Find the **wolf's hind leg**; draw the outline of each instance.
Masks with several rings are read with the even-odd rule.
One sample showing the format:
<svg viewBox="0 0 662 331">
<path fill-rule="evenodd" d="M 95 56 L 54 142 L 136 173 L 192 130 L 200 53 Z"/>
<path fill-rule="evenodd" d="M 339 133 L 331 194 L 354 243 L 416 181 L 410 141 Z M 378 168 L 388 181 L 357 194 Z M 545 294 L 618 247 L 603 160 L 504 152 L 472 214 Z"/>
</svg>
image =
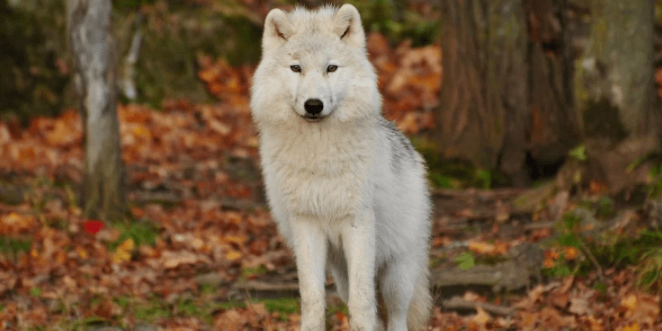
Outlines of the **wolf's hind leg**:
<svg viewBox="0 0 662 331">
<path fill-rule="evenodd" d="M 414 259 L 400 258 L 387 264 L 379 277 L 381 292 L 387 312 L 387 331 L 407 331 L 407 315 L 409 306 L 411 302 L 419 272 L 419 268 Z"/>
<path fill-rule="evenodd" d="M 342 263 L 337 264 L 332 262 L 329 266 L 330 266 L 330 270 L 334 280 L 336 288 L 338 294 L 345 304 L 347 303 L 349 294 L 349 284 L 346 264 Z"/>
</svg>

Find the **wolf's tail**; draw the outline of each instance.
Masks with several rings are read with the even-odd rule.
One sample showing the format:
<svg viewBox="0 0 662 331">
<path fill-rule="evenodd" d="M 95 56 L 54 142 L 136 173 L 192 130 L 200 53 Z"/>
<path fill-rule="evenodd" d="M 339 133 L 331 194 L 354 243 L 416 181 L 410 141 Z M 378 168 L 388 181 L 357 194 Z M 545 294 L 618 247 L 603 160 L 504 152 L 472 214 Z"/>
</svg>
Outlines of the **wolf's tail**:
<svg viewBox="0 0 662 331">
<path fill-rule="evenodd" d="M 420 274 L 419 279 L 415 286 L 413 296 L 408 310 L 407 319 L 407 326 L 409 331 L 417 331 L 426 325 L 431 315 L 432 303 L 432 298 L 429 286 L 429 268 L 424 268 L 423 272 Z"/>
</svg>

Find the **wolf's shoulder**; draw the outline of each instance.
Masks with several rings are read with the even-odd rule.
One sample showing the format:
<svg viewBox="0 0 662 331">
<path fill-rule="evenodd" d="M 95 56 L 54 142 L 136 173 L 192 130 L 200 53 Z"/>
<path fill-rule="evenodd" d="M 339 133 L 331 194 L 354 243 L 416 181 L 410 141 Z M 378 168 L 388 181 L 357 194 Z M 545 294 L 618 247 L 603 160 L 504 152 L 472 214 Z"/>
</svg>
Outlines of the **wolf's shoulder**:
<svg viewBox="0 0 662 331">
<path fill-rule="evenodd" d="M 391 157 L 391 164 L 394 170 L 400 170 L 405 165 L 410 165 L 413 163 L 417 163 L 421 161 L 420 157 L 414 148 L 411 142 L 397 127 L 395 123 L 380 116 L 378 123 L 379 130 L 383 135 L 388 145 L 388 151 Z"/>
</svg>

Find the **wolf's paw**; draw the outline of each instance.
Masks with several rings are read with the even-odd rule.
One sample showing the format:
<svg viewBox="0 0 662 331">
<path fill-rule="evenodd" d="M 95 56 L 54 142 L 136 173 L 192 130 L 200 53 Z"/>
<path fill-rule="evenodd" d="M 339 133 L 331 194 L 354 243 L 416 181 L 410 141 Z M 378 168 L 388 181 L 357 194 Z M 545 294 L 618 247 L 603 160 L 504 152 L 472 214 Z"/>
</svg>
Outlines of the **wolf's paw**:
<svg viewBox="0 0 662 331">
<path fill-rule="evenodd" d="M 326 329 L 325 324 L 324 322 L 320 323 L 314 322 L 316 323 L 306 322 L 302 321 L 301 327 L 301 331 L 325 331 Z"/>
<path fill-rule="evenodd" d="M 350 315 L 350 331 L 372 331 L 381 330 L 378 326 L 374 317 L 370 317 L 364 318 L 359 317 L 353 318 Z"/>
</svg>

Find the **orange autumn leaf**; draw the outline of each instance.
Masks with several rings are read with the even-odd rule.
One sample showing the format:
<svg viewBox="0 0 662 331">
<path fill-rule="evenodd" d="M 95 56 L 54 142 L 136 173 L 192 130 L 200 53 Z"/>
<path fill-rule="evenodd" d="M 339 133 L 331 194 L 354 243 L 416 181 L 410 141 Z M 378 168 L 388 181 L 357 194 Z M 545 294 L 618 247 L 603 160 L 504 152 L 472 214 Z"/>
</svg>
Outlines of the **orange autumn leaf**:
<svg viewBox="0 0 662 331">
<path fill-rule="evenodd" d="M 11 212 L 10 214 L 0 216 L 0 235 L 14 235 L 25 232 L 35 226 L 35 219 L 32 215 L 19 214 L 15 212 Z"/>
<path fill-rule="evenodd" d="M 578 253 L 578 250 L 574 247 L 565 247 L 563 250 L 565 259 L 569 260 L 573 260 L 577 257 Z"/>
<path fill-rule="evenodd" d="M 218 78 L 218 75 L 216 71 L 213 67 L 211 68 L 203 69 L 198 73 L 198 77 L 203 81 L 206 83 L 212 82 Z"/>
<path fill-rule="evenodd" d="M 594 194 L 605 194 L 609 192 L 609 189 L 606 184 L 593 180 L 591 180 L 589 184 L 589 191 Z"/>
<path fill-rule="evenodd" d="M 639 324 L 635 322 L 621 329 L 621 331 L 640 331 Z"/>
<path fill-rule="evenodd" d="M 553 260 L 557 260 L 560 256 L 560 255 L 557 251 L 553 250 L 546 250 L 544 253 L 544 257 L 547 259 Z"/>
<path fill-rule="evenodd" d="M 116 249 L 111 258 L 111 261 L 116 264 L 119 264 L 131 260 L 131 253 L 135 247 L 134 239 L 130 238 L 121 243 Z"/>
<path fill-rule="evenodd" d="M 620 305 L 628 310 L 635 310 L 637 307 L 637 298 L 635 294 L 631 294 L 620 300 Z"/>
<path fill-rule="evenodd" d="M 232 251 L 228 251 L 225 255 L 226 259 L 230 261 L 236 261 L 242 258 L 242 256 L 243 256 L 241 252 L 234 250 L 230 250 Z"/>
<path fill-rule="evenodd" d="M 508 246 L 503 243 L 498 242 L 493 244 L 485 242 L 477 241 L 470 241 L 468 244 L 468 249 L 473 252 L 478 254 L 489 255 L 503 255 L 507 253 Z"/>
</svg>

